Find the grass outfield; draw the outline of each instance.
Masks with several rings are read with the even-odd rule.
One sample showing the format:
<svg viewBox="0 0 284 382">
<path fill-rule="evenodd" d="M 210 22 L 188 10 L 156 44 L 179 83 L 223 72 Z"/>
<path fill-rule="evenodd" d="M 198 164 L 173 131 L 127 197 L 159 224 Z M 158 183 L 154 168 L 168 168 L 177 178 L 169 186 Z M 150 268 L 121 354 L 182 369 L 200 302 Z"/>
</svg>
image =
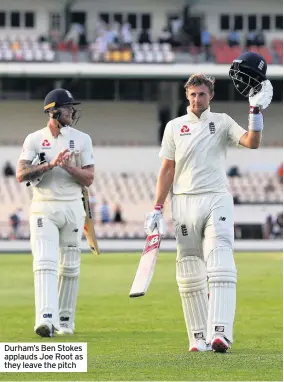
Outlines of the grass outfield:
<svg viewBox="0 0 284 382">
<path fill-rule="evenodd" d="M 282 381 L 282 253 L 241 253 L 235 255 L 239 275 L 235 329 L 235 341 L 232 349 L 228 354 L 202 353 L 187 353 L 188 341 L 175 279 L 175 256 L 171 254 L 160 254 L 155 275 L 147 295 L 141 298 L 133 299 L 127 298 L 139 259 L 139 254 L 104 254 L 98 257 L 83 255 L 76 325 L 77 333 L 71 337 L 52 338 L 50 341 L 88 342 L 88 373 L 0 373 L 0 380 L 81 381 L 136 380 L 221 381 Z M 33 279 L 31 272 L 32 257 L 27 255 L 0 255 L 0 298 L 1 304 L 0 327 L 0 342 L 49 342 L 34 335 Z"/>
</svg>

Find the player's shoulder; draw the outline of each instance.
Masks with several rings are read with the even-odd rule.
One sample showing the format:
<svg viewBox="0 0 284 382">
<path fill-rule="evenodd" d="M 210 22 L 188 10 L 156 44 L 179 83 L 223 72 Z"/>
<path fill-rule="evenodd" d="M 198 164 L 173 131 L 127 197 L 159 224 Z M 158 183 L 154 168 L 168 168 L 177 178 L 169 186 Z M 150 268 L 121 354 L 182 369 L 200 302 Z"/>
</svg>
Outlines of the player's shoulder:
<svg viewBox="0 0 284 382">
<path fill-rule="evenodd" d="M 214 121 L 220 124 L 222 124 L 226 126 L 231 123 L 232 119 L 229 115 L 225 113 L 221 113 L 211 112 L 211 118 L 215 120 Z"/>
<path fill-rule="evenodd" d="M 181 126 L 180 125 L 185 123 L 189 121 L 188 115 L 186 113 L 185 115 L 175 118 L 169 121 L 169 125 L 173 126 L 173 127 L 177 126 Z"/>
<path fill-rule="evenodd" d="M 26 136 L 26 140 L 37 142 L 41 138 L 44 133 L 46 129 L 47 128 L 42 128 L 38 130 L 37 130 L 33 132 L 32 132 Z"/>
<path fill-rule="evenodd" d="M 90 135 L 84 132 L 73 127 L 70 127 L 70 131 L 73 136 L 76 137 L 80 138 L 81 140 L 86 141 L 91 139 Z"/>
</svg>

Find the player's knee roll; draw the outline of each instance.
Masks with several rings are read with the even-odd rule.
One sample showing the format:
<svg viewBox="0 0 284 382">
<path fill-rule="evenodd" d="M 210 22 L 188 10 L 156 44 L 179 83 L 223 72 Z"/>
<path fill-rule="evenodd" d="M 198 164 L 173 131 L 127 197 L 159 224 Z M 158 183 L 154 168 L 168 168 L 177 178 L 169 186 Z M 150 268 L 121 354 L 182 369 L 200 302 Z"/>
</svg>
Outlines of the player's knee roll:
<svg viewBox="0 0 284 382">
<path fill-rule="evenodd" d="M 59 274 L 60 276 L 71 277 L 78 277 L 80 272 L 80 253 L 81 253 L 80 249 L 76 246 L 71 246 L 73 247 L 61 247 L 60 249 L 60 253 Z"/>
<path fill-rule="evenodd" d="M 207 262 L 207 268 L 208 278 L 209 284 L 214 283 L 227 282 L 236 284 L 237 280 L 237 273 L 234 260 L 232 248 L 228 247 L 217 247 L 209 254 Z"/>
<path fill-rule="evenodd" d="M 180 293 L 189 293 L 199 291 L 207 288 L 207 277 L 205 268 L 201 262 L 201 260 L 195 256 L 187 256 L 177 261 L 176 270 L 176 278 Z"/>
</svg>

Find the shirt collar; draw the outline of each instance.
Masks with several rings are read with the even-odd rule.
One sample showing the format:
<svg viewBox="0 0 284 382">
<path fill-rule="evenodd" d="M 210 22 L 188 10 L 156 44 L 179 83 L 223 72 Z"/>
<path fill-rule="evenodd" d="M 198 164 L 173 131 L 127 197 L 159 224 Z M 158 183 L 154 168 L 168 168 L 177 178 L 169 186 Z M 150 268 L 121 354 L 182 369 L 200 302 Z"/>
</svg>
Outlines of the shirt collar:
<svg viewBox="0 0 284 382">
<path fill-rule="evenodd" d="M 65 126 L 60 129 L 60 134 L 63 136 L 67 136 L 69 134 L 70 130 L 70 126 Z"/>
<path fill-rule="evenodd" d="M 210 105 L 201 115 L 199 119 L 194 113 L 190 111 L 190 107 L 188 105 L 187 109 L 187 113 L 190 121 L 195 121 L 206 120 L 209 116 L 211 112 L 210 111 Z"/>
<path fill-rule="evenodd" d="M 70 126 L 65 126 L 60 129 L 60 134 L 58 135 L 67 136 L 69 134 L 70 130 Z M 46 131 L 48 136 L 51 138 L 53 137 L 50 130 L 48 126 L 46 126 Z"/>
</svg>

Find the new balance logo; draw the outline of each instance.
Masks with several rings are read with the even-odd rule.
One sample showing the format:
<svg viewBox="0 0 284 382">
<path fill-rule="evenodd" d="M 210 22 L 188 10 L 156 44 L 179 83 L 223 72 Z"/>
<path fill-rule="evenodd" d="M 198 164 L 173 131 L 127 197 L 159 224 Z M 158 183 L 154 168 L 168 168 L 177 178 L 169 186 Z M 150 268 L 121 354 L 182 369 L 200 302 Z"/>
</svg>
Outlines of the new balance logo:
<svg viewBox="0 0 284 382">
<path fill-rule="evenodd" d="M 262 70 L 264 66 L 264 62 L 265 61 L 261 60 L 258 66 L 258 69 Z"/>
<path fill-rule="evenodd" d="M 219 221 L 225 221 L 226 219 L 226 217 L 224 217 L 220 216 Z"/>
<path fill-rule="evenodd" d="M 197 332 L 199 333 L 194 333 L 195 340 L 196 339 L 205 339 L 203 332 Z"/>
<path fill-rule="evenodd" d="M 216 130 L 214 122 L 210 122 L 209 125 L 209 129 L 211 134 L 213 134 L 217 131 Z"/>
<path fill-rule="evenodd" d="M 188 236 L 188 231 L 186 225 L 181 225 L 181 231 L 183 236 Z"/>
<path fill-rule="evenodd" d="M 223 332 L 224 332 L 224 326 L 215 326 L 215 332 L 220 332 L 218 333 Z"/>
</svg>

